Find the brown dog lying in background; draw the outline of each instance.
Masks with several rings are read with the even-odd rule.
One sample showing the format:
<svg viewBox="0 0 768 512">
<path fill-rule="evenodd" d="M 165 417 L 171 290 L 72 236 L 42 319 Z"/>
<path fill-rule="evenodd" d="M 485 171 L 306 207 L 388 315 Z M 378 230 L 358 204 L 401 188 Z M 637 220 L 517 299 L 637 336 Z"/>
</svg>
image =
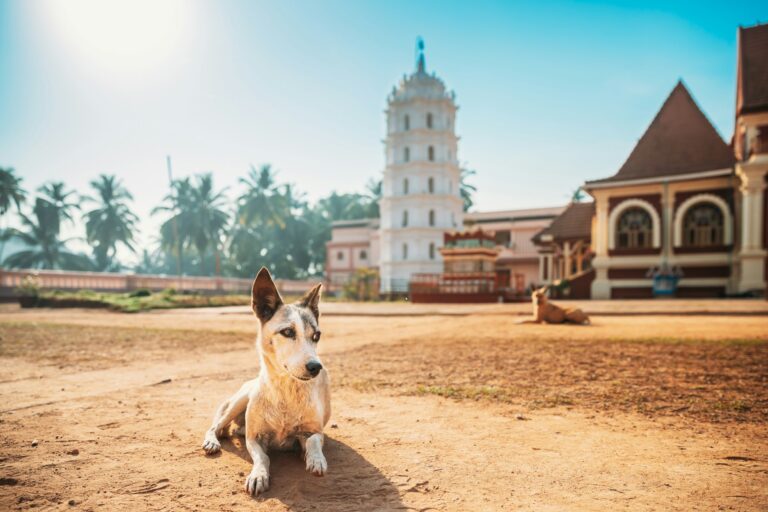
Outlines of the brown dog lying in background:
<svg viewBox="0 0 768 512">
<path fill-rule="evenodd" d="M 545 287 L 534 291 L 532 295 L 532 299 L 534 314 L 534 319 L 518 322 L 521 323 L 544 323 L 553 324 L 570 323 L 583 325 L 590 323 L 589 317 L 580 309 L 576 308 L 562 308 L 549 302 L 546 295 L 547 288 Z"/>
</svg>

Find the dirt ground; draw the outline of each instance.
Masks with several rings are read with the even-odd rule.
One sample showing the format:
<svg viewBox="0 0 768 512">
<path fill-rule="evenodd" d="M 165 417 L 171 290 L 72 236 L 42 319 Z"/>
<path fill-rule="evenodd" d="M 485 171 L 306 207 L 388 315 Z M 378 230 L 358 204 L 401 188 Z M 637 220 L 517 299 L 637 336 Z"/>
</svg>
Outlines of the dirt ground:
<svg viewBox="0 0 768 512">
<path fill-rule="evenodd" d="M 212 311 L 175 311 L 130 315 L 100 311 L 0 309 L 0 510 L 768 510 L 768 317 L 754 314 L 595 316 L 590 327 L 515 325 L 520 318 L 494 306 L 474 309 L 472 315 L 413 313 L 407 308 L 342 306 L 321 321 L 324 333 L 320 353 L 331 374 L 334 412 L 326 432 L 329 473 L 320 479 L 305 472 L 298 453 L 272 453 L 271 488 L 264 497 L 252 499 L 241 490 L 251 463 L 240 438 L 225 442 L 223 454 L 206 458 L 199 447 L 216 405 L 256 373 L 255 318 Z"/>
</svg>

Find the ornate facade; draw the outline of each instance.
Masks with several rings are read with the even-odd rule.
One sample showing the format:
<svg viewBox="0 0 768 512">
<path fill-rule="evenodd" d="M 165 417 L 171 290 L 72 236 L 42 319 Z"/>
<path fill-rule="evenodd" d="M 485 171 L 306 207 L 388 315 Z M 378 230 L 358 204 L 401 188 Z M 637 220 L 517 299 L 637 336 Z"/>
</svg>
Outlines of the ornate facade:
<svg viewBox="0 0 768 512">
<path fill-rule="evenodd" d="M 383 176 L 382 198 L 380 202 L 380 265 L 381 293 L 407 292 L 410 277 L 416 273 L 436 273 L 442 270 L 441 248 L 445 231 L 456 229 L 462 225 L 463 203 L 460 194 L 460 172 L 458 162 L 458 139 L 455 134 L 456 107 L 453 93 L 447 91 L 442 81 L 433 74 L 427 74 L 423 49 L 421 44 L 415 72 L 404 78 L 388 97 L 387 120 L 387 136 L 385 142 L 385 155 L 386 165 Z"/>
<path fill-rule="evenodd" d="M 591 281 L 591 286 L 578 288 L 594 299 L 652 297 L 659 275 L 675 281 L 674 295 L 681 297 L 708 297 L 761 294 L 765 292 L 767 260 L 766 182 L 768 173 L 768 24 L 738 30 L 738 50 L 735 132 L 730 145 L 724 141 L 706 117 L 682 82 L 677 84 L 625 162 L 613 177 L 585 182 L 584 188 L 594 199 L 594 210 L 588 237 L 585 219 L 559 233 L 561 240 L 568 238 L 590 243 L 591 267 L 579 274 L 580 282 Z M 546 263 L 564 251 L 545 231 L 538 239 Z M 549 281 L 569 277 L 570 266 L 562 260 L 568 269 L 559 277 L 556 270 L 542 269 L 542 274 L 549 272 Z M 669 289 L 656 288 L 667 294 Z"/>
</svg>

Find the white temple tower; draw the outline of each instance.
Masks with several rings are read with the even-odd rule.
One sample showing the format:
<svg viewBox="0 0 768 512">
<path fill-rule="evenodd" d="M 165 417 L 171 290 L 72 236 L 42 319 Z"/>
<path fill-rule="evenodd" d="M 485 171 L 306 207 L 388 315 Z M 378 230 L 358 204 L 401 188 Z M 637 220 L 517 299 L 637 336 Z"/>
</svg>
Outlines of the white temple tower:
<svg viewBox="0 0 768 512">
<path fill-rule="evenodd" d="M 441 273 L 443 269 L 439 249 L 442 245 L 444 232 L 462 228 L 463 203 L 460 194 L 460 172 L 457 155 L 457 138 L 454 131 L 456 111 L 454 92 L 447 92 L 444 83 L 433 74 L 427 74 L 423 49 L 423 41 L 419 40 L 415 73 L 404 77 L 388 97 L 386 149 L 385 153 L 386 163 L 383 179 L 380 232 L 380 272 L 382 293 L 407 292 L 410 276 L 415 273 Z"/>
</svg>

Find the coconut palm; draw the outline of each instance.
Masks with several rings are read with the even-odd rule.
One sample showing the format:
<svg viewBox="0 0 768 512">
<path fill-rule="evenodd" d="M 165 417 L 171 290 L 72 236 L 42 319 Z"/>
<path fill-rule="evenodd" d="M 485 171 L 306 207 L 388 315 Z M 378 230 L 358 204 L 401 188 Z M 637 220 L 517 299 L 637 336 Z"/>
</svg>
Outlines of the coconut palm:
<svg viewBox="0 0 768 512">
<path fill-rule="evenodd" d="M 276 183 L 276 174 L 269 164 L 264 164 L 258 170 L 252 165 L 246 178 L 240 178 L 239 182 L 245 187 L 245 191 L 238 199 L 238 222 L 245 225 L 261 224 L 270 226 L 277 225 L 282 227 L 286 224 L 284 214 L 285 208 L 284 201 L 279 192 L 279 187 Z"/>
<path fill-rule="evenodd" d="M 215 257 L 215 274 L 220 275 L 220 248 L 223 236 L 229 220 L 229 214 L 224 211 L 227 200 L 224 190 L 214 191 L 212 174 L 208 173 L 197 176 L 197 184 L 190 189 L 191 207 L 184 214 L 187 218 L 185 223 L 191 231 L 187 234 L 190 240 L 197 250 L 200 260 L 201 274 L 205 274 L 204 265 L 204 258 L 209 250 L 213 250 Z"/>
<path fill-rule="evenodd" d="M 60 227 L 65 221 L 74 222 L 73 214 L 74 210 L 79 210 L 80 206 L 77 195 L 75 191 L 66 191 L 65 184 L 61 182 L 52 181 L 41 186 L 38 190 L 42 195 L 41 199 L 45 207 L 50 209 L 56 214 L 53 216 L 46 216 L 48 222 L 54 222 L 55 232 L 60 234 Z"/>
<path fill-rule="evenodd" d="M 160 228 L 160 243 L 161 249 L 172 251 L 177 258 L 177 273 L 181 274 L 183 267 L 183 246 L 188 245 L 190 229 L 188 213 L 192 207 L 192 185 L 189 178 L 174 180 L 171 185 L 171 192 L 163 198 L 163 204 L 153 209 L 151 215 L 165 213 L 169 215 Z"/>
<path fill-rule="evenodd" d="M 38 198 L 33 209 L 33 218 L 21 213 L 19 215 L 23 229 L 7 229 L 3 235 L 4 239 L 16 239 L 22 242 L 27 248 L 10 255 L 3 261 L 3 265 L 12 268 L 66 269 L 71 270 L 88 270 L 92 268 L 91 262 L 85 255 L 73 253 L 67 249 L 66 244 L 69 240 L 60 240 L 58 229 L 59 221 L 58 216 L 59 212 L 55 209 L 44 199 Z"/>
<path fill-rule="evenodd" d="M 378 218 L 380 214 L 379 204 L 382 197 L 382 188 L 383 184 L 382 180 L 370 179 L 366 185 L 366 191 L 365 198 L 368 204 L 366 206 L 366 215 L 370 218 Z"/>
<path fill-rule="evenodd" d="M 161 248 L 174 250 L 177 254 L 179 270 L 183 268 L 181 255 L 185 248 L 195 248 L 199 259 L 200 273 L 205 274 L 205 256 L 212 249 L 216 260 L 216 271 L 219 272 L 220 250 L 221 242 L 230 216 L 225 211 L 226 197 L 223 190 L 215 192 L 211 174 L 204 174 L 196 177 L 196 183 L 188 178 L 174 181 L 172 192 L 164 198 L 164 204 L 154 209 L 153 214 L 164 212 L 171 215 L 161 226 L 160 235 Z"/>
<path fill-rule="evenodd" d="M 92 245 L 96 267 L 99 271 L 116 268 L 114 260 L 119 243 L 134 253 L 134 234 L 138 217 L 131 210 L 128 204 L 133 198 L 130 193 L 114 175 L 101 175 L 98 179 L 90 182 L 91 187 L 97 192 L 96 198 L 86 196 L 82 198 L 86 202 L 96 203 L 96 208 L 84 214 L 87 241 Z"/>
<path fill-rule="evenodd" d="M 466 213 L 474 204 L 474 200 L 473 197 L 477 190 L 476 187 L 468 182 L 469 178 L 476 175 L 476 171 L 468 168 L 461 168 L 460 173 L 460 195 L 463 201 L 463 209 Z"/>
<path fill-rule="evenodd" d="M 578 187 L 572 192 L 571 197 L 571 202 L 575 203 L 579 203 L 583 201 L 585 197 L 585 195 L 582 188 Z"/>
<path fill-rule="evenodd" d="M 15 172 L 13 168 L 0 168 L 0 216 L 6 213 L 14 203 L 18 211 L 21 204 L 25 201 L 26 193 L 21 187 L 22 178 L 15 176 Z"/>
</svg>

